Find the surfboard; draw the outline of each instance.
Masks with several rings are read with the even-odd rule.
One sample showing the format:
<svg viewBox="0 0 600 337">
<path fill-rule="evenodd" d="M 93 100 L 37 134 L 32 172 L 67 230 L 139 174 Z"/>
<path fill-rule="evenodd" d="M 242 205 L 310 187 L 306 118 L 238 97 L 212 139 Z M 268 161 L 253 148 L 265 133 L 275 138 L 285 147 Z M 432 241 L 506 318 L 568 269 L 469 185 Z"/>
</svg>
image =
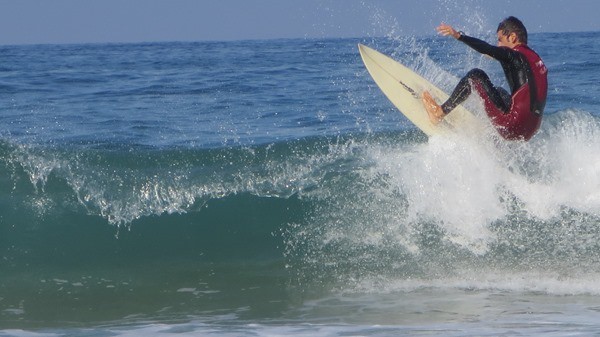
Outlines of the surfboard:
<svg viewBox="0 0 600 337">
<path fill-rule="evenodd" d="M 358 44 L 359 51 L 366 68 L 377 85 L 397 109 L 428 136 L 440 134 L 453 130 L 479 127 L 483 125 L 481 120 L 461 105 L 456 108 L 445 117 L 442 122 L 436 125 L 431 123 L 422 101 L 422 94 L 425 90 L 429 91 L 438 103 L 446 101 L 448 97 L 446 93 L 410 69 L 390 57 L 364 45 Z"/>
</svg>

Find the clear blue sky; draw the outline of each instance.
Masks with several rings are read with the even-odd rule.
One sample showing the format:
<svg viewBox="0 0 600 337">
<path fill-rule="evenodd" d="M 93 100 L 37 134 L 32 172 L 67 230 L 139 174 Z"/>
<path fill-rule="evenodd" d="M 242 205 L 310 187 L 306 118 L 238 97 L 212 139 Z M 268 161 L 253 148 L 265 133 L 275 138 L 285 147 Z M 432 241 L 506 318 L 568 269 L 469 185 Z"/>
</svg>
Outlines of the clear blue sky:
<svg viewBox="0 0 600 337">
<path fill-rule="evenodd" d="M 484 32 L 494 30 L 501 19 L 509 15 L 520 17 L 531 32 L 600 31 L 600 1 L 596 0 L 368 0 L 0 0 L 0 44 L 132 42 L 225 40 L 320 37 L 357 37 L 391 35 L 421 35 L 434 34 L 434 28 L 441 20 L 465 30 Z"/>
</svg>

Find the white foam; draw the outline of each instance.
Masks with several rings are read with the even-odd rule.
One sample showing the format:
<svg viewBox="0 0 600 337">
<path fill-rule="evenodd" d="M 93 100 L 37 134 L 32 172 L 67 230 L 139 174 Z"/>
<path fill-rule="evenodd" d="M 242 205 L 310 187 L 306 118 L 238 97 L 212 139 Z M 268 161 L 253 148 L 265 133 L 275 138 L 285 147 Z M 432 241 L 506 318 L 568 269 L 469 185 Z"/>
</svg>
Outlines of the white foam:
<svg viewBox="0 0 600 337">
<path fill-rule="evenodd" d="M 572 110 L 557 113 L 548 123 L 542 139 L 538 143 L 534 144 L 533 155 L 537 155 L 537 159 L 544 175 L 539 178 L 537 183 L 547 190 L 542 199 L 546 203 L 545 212 L 554 215 L 552 211 L 564 206 L 584 213 L 600 214 L 600 150 L 600 121 L 587 112 Z M 523 198 L 531 202 L 539 202 L 540 194 L 534 190 L 532 194 L 522 193 Z"/>
<path fill-rule="evenodd" d="M 553 119 L 561 122 L 548 122 L 541 133 L 531 142 L 508 143 L 491 139 L 483 135 L 456 135 L 430 138 L 428 142 L 399 149 L 393 146 L 373 146 L 367 151 L 375 165 L 368 173 L 367 179 L 384 176 L 388 179 L 387 191 L 380 191 L 381 185 L 374 186 L 372 193 L 380 198 L 398 198 L 392 193 L 395 189 L 406 197 L 406 210 L 395 226 L 411 226 L 426 222 L 434 223 L 444 231 L 448 240 L 477 254 L 485 254 L 490 243 L 495 241 L 495 235 L 489 228 L 494 222 L 506 220 L 517 211 L 522 212 L 532 220 L 548 221 L 561 215 L 561 209 L 568 209 L 594 216 L 600 215 L 600 150 L 600 125 L 595 118 L 584 112 L 568 111 L 559 113 Z M 519 209 L 514 209 L 515 202 L 519 205 Z"/>
<path fill-rule="evenodd" d="M 498 197 L 498 187 L 506 170 L 497 161 L 491 152 L 488 144 L 457 134 L 456 137 L 432 137 L 428 143 L 417 145 L 410 149 L 380 148 L 373 149 L 370 153 L 376 166 L 369 174 L 388 177 L 390 183 L 389 188 L 398 190 L 405 195 L 407 202 L 405 215 L 400 219 L 403 226 L 428 222 L 434 222 L 444 229 L 449 240 L 471 248 L 474 252 L 485 253 L 488 241 L 494 238 L 487 225 L 505 215 L 506 211 Z M 387 193 L 393 198 L 398 197 Z"/>
<path fill-rule="evenodd" d="M 0 330 L 0 335 L 4 336 L 25 337 L 56 337 L 64 335 L 60 333 L 38 332 L 29 331 L 18 329 L 7 329 L 3 330 Z"/>
<path fill-rule="evenodd" d="M 358 283 L 344 290 L 348 292 L 381 294 L 397 292 L 407 293 L 414 292 L 420 289 L 457 290 L 505 291 L 513 293 L 517 292 L 540 293 L 558 296 L 570 296 L 585 295 L 600 296 L 600 273 L 590 273 L 583 275 L 563 275 L 549 271 L 536 271 L 520 272 L 496 270 L 481 270 L 471 271 L 459 271 L 460 276 L 442 277 L 431 279 L 418 278 L 402 279 L 383 277 L 373 277 L 361 279 Z"/>
</svg>

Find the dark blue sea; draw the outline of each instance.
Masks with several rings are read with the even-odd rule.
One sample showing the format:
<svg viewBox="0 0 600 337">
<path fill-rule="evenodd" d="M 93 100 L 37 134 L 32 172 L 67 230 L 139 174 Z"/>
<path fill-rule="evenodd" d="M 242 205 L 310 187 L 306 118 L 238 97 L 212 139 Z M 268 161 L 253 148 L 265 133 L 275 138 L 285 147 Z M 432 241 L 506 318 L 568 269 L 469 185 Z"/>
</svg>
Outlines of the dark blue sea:
<svg viewBox="0 0 600 337">
<path fill-rule="evenodd" d="M 356 45 L 361 42 L 396 58 L 448 92 L 471 67 L 486 69 L 495 83 L 506 85 L 499 65 L 451 39 L 433 36 L 341 39 L 299 39 L 220 42 L 0 46 L 0 336 L 425 336 L 590 336 L 600 329 L 600 32 L 531 34 L 529 43 L 543 57 L 549 70 L 549 95 L 541 131 L 529 142 L 503 142 L 492 132 L 474 135 L 462 130 L 429 139 L 398 112 L 375 85 L 362 63 Z M 481 104 L 474 97 L 465 104 L 483 119 Z M 495 34 L 478 33 L 493 43 Z"/>
</svg>

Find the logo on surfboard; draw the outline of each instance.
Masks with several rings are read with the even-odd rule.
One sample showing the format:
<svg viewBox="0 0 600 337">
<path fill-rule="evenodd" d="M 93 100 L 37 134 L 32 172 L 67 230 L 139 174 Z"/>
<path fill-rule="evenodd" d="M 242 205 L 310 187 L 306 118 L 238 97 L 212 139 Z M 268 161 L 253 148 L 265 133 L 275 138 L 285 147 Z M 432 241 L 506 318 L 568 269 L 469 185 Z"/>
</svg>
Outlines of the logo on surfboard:
<svg viewBox="0 0 600 337">
<path fill-rule="evenodd" d="M 398 81 L 415 99 L 419 99 L 419 96 L 414 89 L 413 89 L 401 81 L 400 80 Z"/>
</svg>

